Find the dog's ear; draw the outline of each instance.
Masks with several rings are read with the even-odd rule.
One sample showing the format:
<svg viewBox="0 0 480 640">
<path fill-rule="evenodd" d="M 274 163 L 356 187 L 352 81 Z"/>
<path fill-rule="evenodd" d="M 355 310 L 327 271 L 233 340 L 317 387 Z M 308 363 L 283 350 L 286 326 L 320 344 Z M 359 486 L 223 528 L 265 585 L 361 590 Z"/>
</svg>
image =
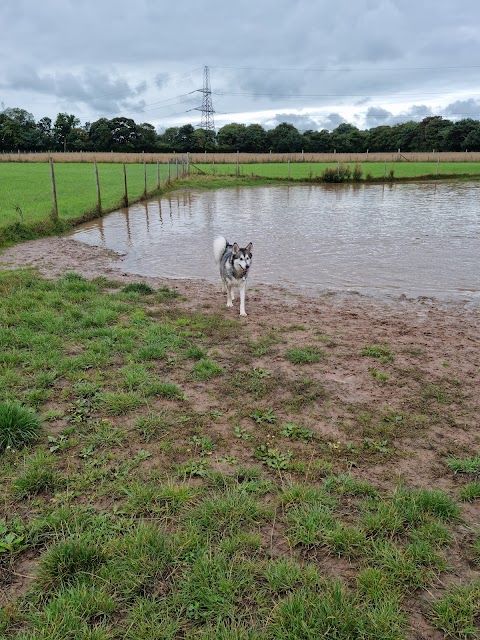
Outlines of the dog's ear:
<svg viewBox="0 0 480 640">
<path fill-rule="evenodd" d="M 252 252 L 253 243 L 250 242 L 245 248 L 246 251 L 251 252 Z"/>
<path fill-rule="evenodd" d="M 232 253 L 235 254 L 239 251 L 239 245 L 235 242 L 233 245 L 232 249 Z"/>
</svg>

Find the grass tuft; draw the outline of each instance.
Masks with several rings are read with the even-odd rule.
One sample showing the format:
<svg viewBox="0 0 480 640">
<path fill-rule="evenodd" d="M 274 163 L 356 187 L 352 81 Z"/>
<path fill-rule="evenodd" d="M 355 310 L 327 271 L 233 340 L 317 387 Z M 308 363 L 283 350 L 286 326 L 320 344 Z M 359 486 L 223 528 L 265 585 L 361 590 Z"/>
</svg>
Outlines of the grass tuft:
<svg viewBox="0 0 480 640">
<path fill-rule="evenodd" d="M 35 442 L 38 439 L 41 428 L 40 418 L 35 412 L 28 408 L 12 402 L 2 402 L 0 405 L 0 451 L 8 449 L 16 449 Z"/>
<path fill-rule="evenodd" d="M 293 364 L 308 364 L 315 363 L 319 362 L 321 358 L 325 355 L 323 351 L 317 347 L 313 346 L 307 346 L 300 348 L 293 348 L 288 350 L 286 354 L 287 359 Z"/>
<path fill-rule="evenodd" d="M 477 623 L 480 615 L 480 580 L 467 585 L 451 587 L 441 599 L 437 600 L 433 607 L 431 614 L 431 619 L 435 626 L 444 632 L 448 638 L 463 640 L 478 638 L 479 627 Z"/>
</svg>

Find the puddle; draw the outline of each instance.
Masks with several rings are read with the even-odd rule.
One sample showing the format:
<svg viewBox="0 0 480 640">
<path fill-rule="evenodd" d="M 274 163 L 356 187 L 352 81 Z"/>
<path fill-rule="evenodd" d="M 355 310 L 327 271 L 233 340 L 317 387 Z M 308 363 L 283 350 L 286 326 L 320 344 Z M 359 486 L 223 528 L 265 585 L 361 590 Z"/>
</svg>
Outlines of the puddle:
<svg viewBox="0 0 480 640">
<path fill-rule="evenodd" d="M 228 189 L 205 192 L 178 191 L 162 198 L 122 209 L 76 228 L 70 236 L 81 242 L 110 249 L 123 254 L 122 268 L 127 272 L 159 277 L 218 280 L 212 253 L 213 238 L 220 234 L 243 245 L 253 241 L 253 265 L 249 281 L 297 288 L 304 291 L 356 291 L 370 295 L 432 296 L 444 300 L 461 298 L 480 301 L 480 183 L 409 183 L 386 185 L 344 185 L 286 186 Z"/>
</svg>

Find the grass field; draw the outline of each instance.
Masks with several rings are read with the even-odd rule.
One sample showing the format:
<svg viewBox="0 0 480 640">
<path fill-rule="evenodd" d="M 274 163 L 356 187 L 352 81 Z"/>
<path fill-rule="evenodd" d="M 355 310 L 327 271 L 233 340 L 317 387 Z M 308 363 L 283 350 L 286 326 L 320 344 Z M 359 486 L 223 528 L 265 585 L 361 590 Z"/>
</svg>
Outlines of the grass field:
<svg viewBox="0 0 480 640">
<path fill-rule="evenodd" d="M 366 179 L 368 175 L 372 179 L 389 178 L 392 170 L 394 178 L 407 179 L 417 179 L 423 177 L 461 176 L 466 175 L 480 177 L 480 162 L 472 163 L 462 163 L 446 162 L 437 164 L 436 162 L 418 162 L 413 163 L 407 162 L 367 162 L 369 163 L 358 163 L 362 170 L 361 179 Z M 255 175 L 261 177 L 299 180 L 320 178 L 327 168 L 333 170 L 337 169 L 338 163 L 289 163 L 281 163 L 247 164 L 240 164 L 240 175 L 247 176 Z M 212 165 L 201 164 L 197 166 L 209 174 L 222 175 L 236 175 L 237 165 L 232 163 Z M 356 164 L 345 162 L 343 166 L 351 168 L 352 174 Z"/>
<path fill-rule="evenodd" d="M 24 165 L 9 163 L 0 163 L 0 213 L 2 226 L 24 219 L 29 222 L 40 222 L 52 212 L 52 189 L 49 164 L 45 163 L 31 163 Z M 59 215 L 65 219 L 77 217 L 97 207 L 97 191 L 93 164 L 54 164 Z M 124 180 L 122 164 L 99 164 L 98 168 L 102 202 L 102 208 L 109 210 L 120 205 L 124 192 Z M 134 200 L 142 196 L 144 189 L 144 174 L 143 165 L 132 164 L 126 166 L 129 199 Z M 157 165 L 147 165 L 147 191 L 153 191 L 157 185 Z M 161 181 L 167 178 L 167 167 L 161 166 Z"/>
<path fill-rule="evenodd" d="M 465 579 L 466 566 L 480 566 L 480 532 L 471 528 L 467 537 L 463 506 L 478 498 L 479 460 L 475 453 L 450 455 L 439 448 L 436 474 L 449 491 L 435 484 L 420 489 L 401 483 L 388 489 L 364 478 L 375 464 L 395 466 L 410 455 L 401 443 L 407 435 L 418 437 L 445 420 L 466 429 L 478 411 L 468 402 L 468 377 L 431 379 L 421 368 L 429 359 L 442 357 L 401 343 L 363 345 L 355 335 L 348 341 L 325 333 L 320 323 L 307 326 L 270 323 L 252 334 L 248 325 L 215 313 L 188 309 L 176 292 L 135 283 L 125 286 L 100 278 L 91 282 L 73 273 L 49 282 L 28 271 L 0 272 L 0 637 L 12 640 L 92 639 L 277 639 L 398 640 L 408 637 L 422 613 L 424 637 L 476 638 L 480 608 L 480 580 Z M 335 403 L 320 380 L 353 357 L 365 362 L 363 386 L 390 385 L 402 400 L 398 408 Z M 316 429 L 316 421 L 338 425 L 344 435 L 341 442 Z M 298 335 L 311 343 L 301 348 Z M 450 370 L 463 363 L 447 362 Z"/>
</svg>

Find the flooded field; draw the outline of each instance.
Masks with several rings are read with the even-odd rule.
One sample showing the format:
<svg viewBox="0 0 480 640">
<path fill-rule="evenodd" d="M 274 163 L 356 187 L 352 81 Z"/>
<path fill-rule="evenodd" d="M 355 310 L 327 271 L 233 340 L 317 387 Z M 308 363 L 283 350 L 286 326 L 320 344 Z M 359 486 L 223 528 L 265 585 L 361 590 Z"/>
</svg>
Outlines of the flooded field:
<svg viewBox="0 0 480 640">
<path fill-rule="evenodd" d="M 111 249 L 123 255 L 123 270 L 135 274 L 176 278 L 217 280 L 217 272 L 212 255 L 212 240 L 218 233 L 243 245 L 253 241 L 254 261 L 250 277 L 252 283 L 267 283 L 294 288 L 303 292 L 354 291 L 372 295 L 432 296 L 441 300 L 458 299 L 480 302 L 480 183 L 399 183 L 390 185 L 357 185 L 282 186 L 229 189 L 206 192 L 176 192 L 160 199 L 122 209 L 77 228 L 71 235 L 80 242 Z"/>
</svg>

